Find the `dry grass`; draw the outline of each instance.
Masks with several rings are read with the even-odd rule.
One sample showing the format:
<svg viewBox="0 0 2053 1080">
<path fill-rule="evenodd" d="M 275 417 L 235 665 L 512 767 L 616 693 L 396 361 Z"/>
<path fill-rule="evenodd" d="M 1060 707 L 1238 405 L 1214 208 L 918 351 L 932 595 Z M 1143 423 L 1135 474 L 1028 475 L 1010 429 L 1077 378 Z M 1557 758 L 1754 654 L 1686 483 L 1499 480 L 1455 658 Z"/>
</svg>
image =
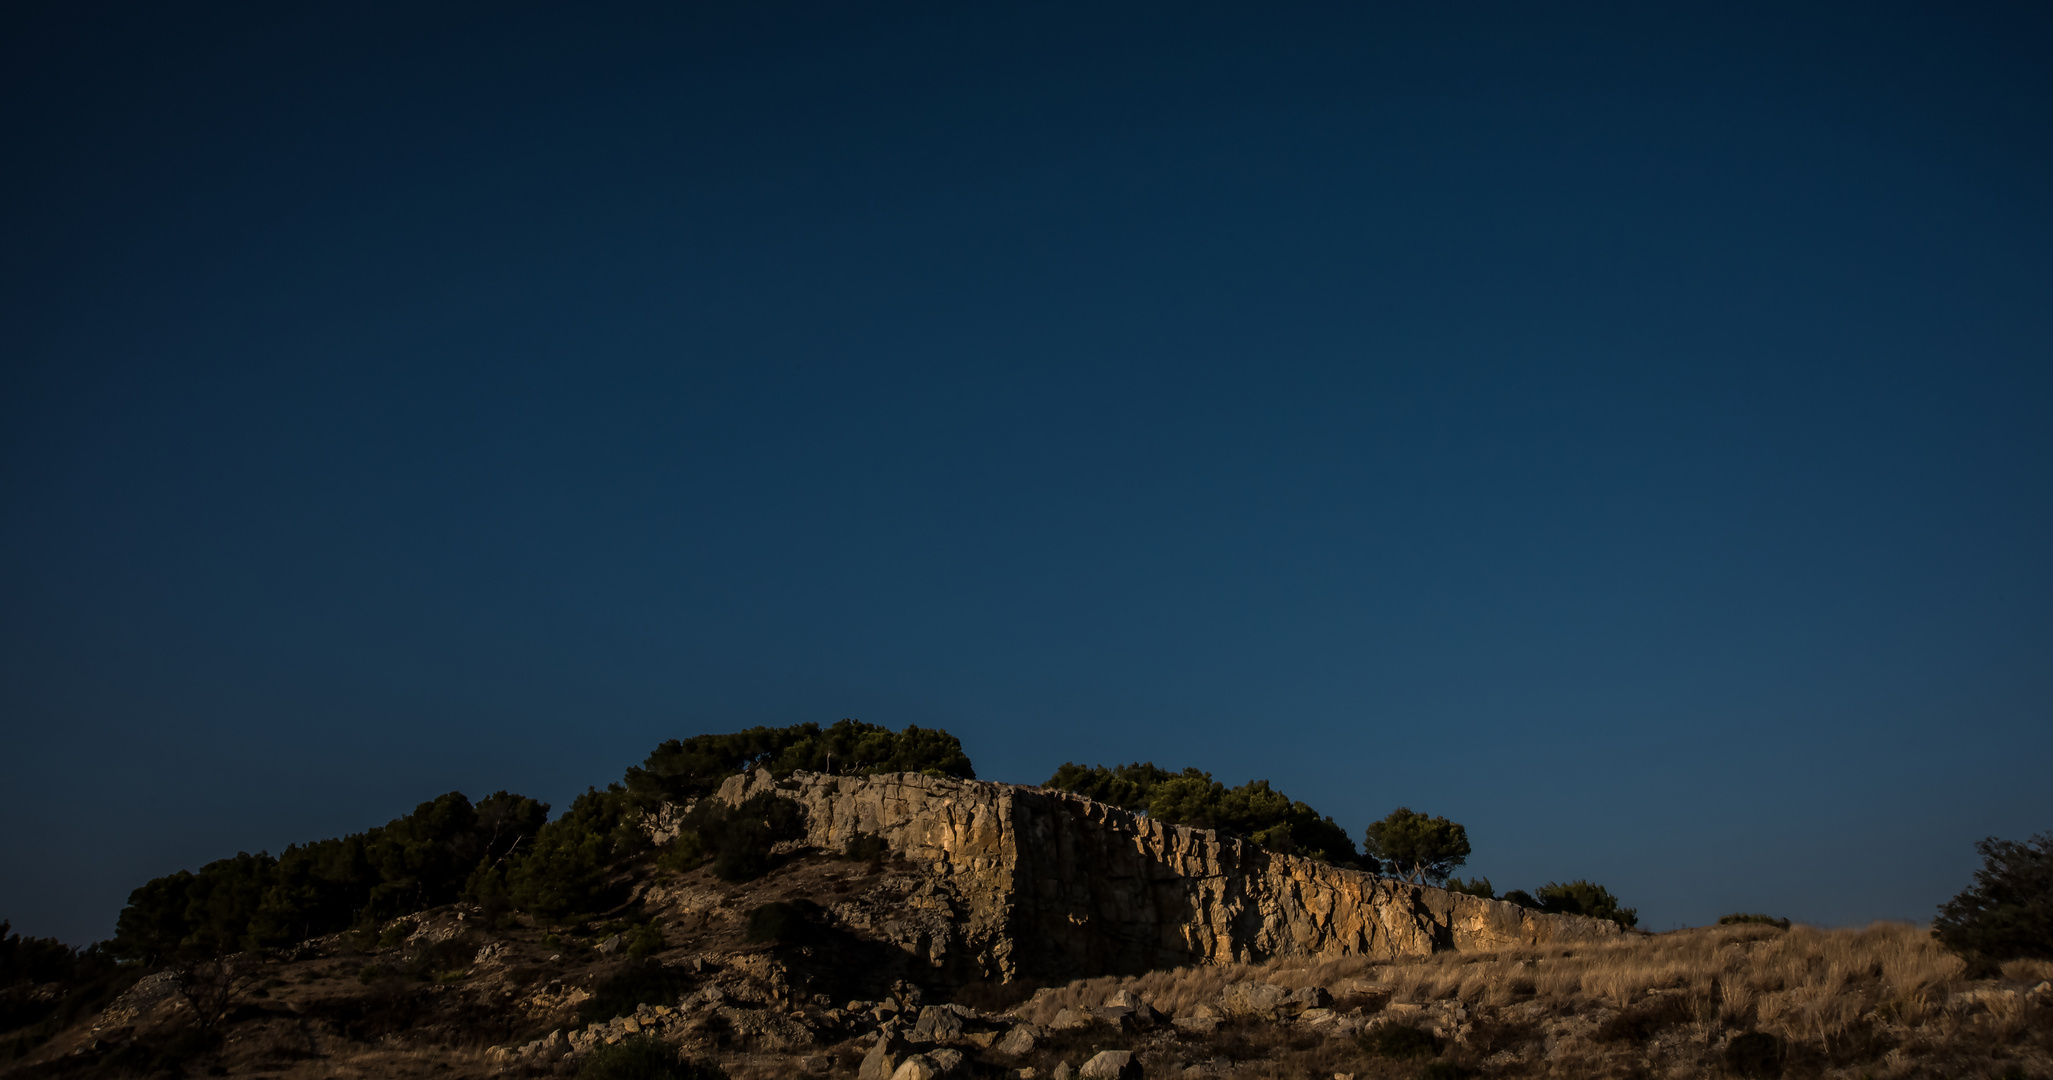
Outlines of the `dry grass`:
<svg viewBox="0 0 2053 1080">
<path fill-rule="evenodd" d="M 1735 1033 L 1756 1030 L 1779 1036 L 1808 1067 L 1792 1072 L 1835 1076 L 1855 1062 L 1866 1064 L 1844 1075 L 1907 1076 L 1929 1071 L 1934 1060 L 1981 1056 L 2043 1064 L 2053 1010 L 2031 1004 L 2028 987 L 2053 977 L 2053 962 L 2012 961 L 1995 981 L 1969 981 L 1963 961 L 1939 948 L 1923 927 L 1883 922 L 1861 929 L 1826 930 L 1800 926 L 1786 931 L 1755 925 L 1709 927 L 1658 935 L 1635 935 L 1611 943 L 1477 955 L 1449 953 L 1392 963 L 1353 958 L 1178 969 L 1123 979 L 1092 979 L 1042 991 L 1016 1011 L 1025 1018 L 1046 1024 L 1062 1008 L 1097 1004 L 1116 989 L 1130 989 L 1165 1013 L 1185 1014 L 1198 1003 L 1216 1003 L 1227 985 L 1247 981 L 1328 988 L 1340 1003 L 1374 1012 L 1388 1002 L 1431 1004 L 1458 1001 L 1479 1017 L 1522 1003 L 1519 1016 L 1608 1018 L 1662 1008 L 1672 1040 L 1692 1042 L 1707 1055 Z"/>
</svg>

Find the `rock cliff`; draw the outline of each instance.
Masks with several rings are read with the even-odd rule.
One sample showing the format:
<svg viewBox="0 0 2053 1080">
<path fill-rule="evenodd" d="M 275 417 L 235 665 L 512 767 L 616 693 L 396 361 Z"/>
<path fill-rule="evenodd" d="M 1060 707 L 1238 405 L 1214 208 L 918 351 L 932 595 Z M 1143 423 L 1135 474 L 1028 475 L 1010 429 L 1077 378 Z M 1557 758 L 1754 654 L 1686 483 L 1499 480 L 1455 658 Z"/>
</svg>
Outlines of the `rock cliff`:
<svg viewBox="0 0 2053 1080">
<path fill-rule="evenodd" d="M 733 805 L 767 790 L 806 808 L 810 845 L 838 851 L 859 835 L 881 837 L 893 854 L 922 868 L 927 883 L 897 911 L 836 912 L 846 919 L 870 924 L 926 962 L 957 977 L 1064 979 L 1199 964 L 1353 955 L 1387 959 L 1451 950 L 1476 952 L 1615 938 L 1623 932 L 1610 921 L 1535 913 L 1515 905 L 1404 883 L 1268 850 L 1213 831 L 1160 823 L 1140 814 L 1050 789 L 903 774 L 852 778 L 800 773 L 778 781 L 761 772 L 730 778 L 716 797 Z"/>
</svg>

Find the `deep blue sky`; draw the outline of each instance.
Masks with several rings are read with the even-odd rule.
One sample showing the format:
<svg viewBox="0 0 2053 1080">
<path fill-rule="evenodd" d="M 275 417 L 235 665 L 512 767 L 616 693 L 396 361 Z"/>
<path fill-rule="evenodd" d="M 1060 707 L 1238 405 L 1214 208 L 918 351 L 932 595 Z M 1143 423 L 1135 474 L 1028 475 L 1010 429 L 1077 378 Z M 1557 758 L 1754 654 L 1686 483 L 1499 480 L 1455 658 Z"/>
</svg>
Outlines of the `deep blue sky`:
<svg viewBox="0 0 2053 1080">
<path fill-rule="evenodd" d="M 2053 20 L 2045 4 L 1288 7 L 1277 5 L 549 5 L 97 6 L 10 4 L 0 20 L 0 742 L 0 918 L 77 942 L 106 935 L 129 889 L 156 873 L 379 823 L 442 791 L 513 789 L 563 805 L 669 736 L 846 717 L 957 732 L 985 778 L 1035 783 L 1065 759 L 1196 764 L 1231 782 L 1265 776 L 1355 831 L 1400 803 L 1462 820 L 1500 888 L 1582 876 L 1608 884 L 1659 930 L 1746 908 L 1828 923 L 1928 916 L 1974 869 L 1973 840 L 2053 828 Z"/>
</svg>

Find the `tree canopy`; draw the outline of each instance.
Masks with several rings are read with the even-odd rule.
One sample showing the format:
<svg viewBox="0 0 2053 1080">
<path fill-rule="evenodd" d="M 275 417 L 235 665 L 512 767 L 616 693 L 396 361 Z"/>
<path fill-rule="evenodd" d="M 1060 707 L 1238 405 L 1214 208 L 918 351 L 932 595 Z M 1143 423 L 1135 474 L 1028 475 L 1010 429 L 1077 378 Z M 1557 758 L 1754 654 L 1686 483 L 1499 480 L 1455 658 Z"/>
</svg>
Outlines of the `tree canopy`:
<svg viewBox="0 0 2053 1080">
<path fill-rule="evenodd" d="M 779 777 L 799 769 L 865 774 L 903 770 L 973 779 L 973 769 L 957 738 L 946 731 L 909 726 L 900 732 L 847 719 L 823 729 L 816 723 L 665 741 L 620 783 L 586 790 L 553 822 L 547 804 L 503 791 L 474 803 L 456 791 L 418 805 L 411 813 L 360 833 L 291 846 L 278 855 L 242 853 L 148 881 L 131 893 L 110 946 L 114 955 L 153 964 L 291 943 L 462 900 L 479 904 L 492 914 L 518 909 L 555 922 L 599 913 L 625 900 L 619 869 L 649 847 L 641 816 L 660 802 L 708 794 L 727 777 L 750 767 L 766 767 Z M 704 815 L 710 853 L 724 876 L 757 872 L 771 843 L 793 837 L 793 824 L 766 810 L 754 816 Z"/>
<path fill-rule="evenodd" d="M 1385 862 L 1394 873 L 1418 881 L 1444 882 L 1454 869 L 1464 864 L 1472 848 L 1462 825 L 1440 816 L 1429 816 L 1401 806 L 1384 818 L 1367 826 L 1365 847 L 1369 854 Z"/>
<path fill-rule="evenodd" d="M 540 831 L 547 817 L 548 805 L 502 791 L 473 804 L 458 792 L 419 804 L 412 813 L 357 834 L 288 847 L 280 856 L 244 853 L 152 880 L 134 891 L 118 920 L 112 947 L 117 955 L 153 963 L 287 943 L 463 898 L 472 877 L 508 858 Z"/>
<path fill-rule="evenodd" d="M 703 735 L 661 743 L 640 766 L 627 770 L 626 788 L 640 799 L 679 802 L 713 793 L 725 778 L 752 767 L 766 769 L 779 779 L 800 770 L 848 775 L 916 772 L 974 780 L 974 769 L 958 738 L 942 730 L 908 726 L 901 732 L 847 718 L 823 729 L 816 722 L 780 728 L 758 727 L 735 733 Z"/>
<path fill-rule="evenodd" d="M 1175 774 L 1148 762 L 1109 767 L 1064 763 L 1044 786 L 1067 791 L 1143 813 L 1167 823 L 1222 830 L 1244 836 L 1271 850 L 1337 863 L 1356 863 L 1360 857 L 1346 830 L 1301 801 L 1294 801 L 1272 788 L 1268 780 L 1253 780 L 1232 789 L 1192 766 Z"/>
<path fill-rule="evenodd" d="M 1975 844 L 1985 863 L 1975 874 L 1973 884 L 1942 906 L 1933 926 L 1933 935 L 1947 948 L 1967 956 L 1994 961 L 2028 958 L 2053 960 L 2053 833 L 2041 833 L 2022 843 L 1989 837 Z"/>
<path fill-rule="evenodd" d="M 1577 915 L 1611 920 L 1628 929 L 1637 925 L 1637 909 L 1623 907 L 1617 898 L 1601 885 L 1579 879 L 1565 883 L 1550 882 L 1529 894 L 1521 890 L 1513 890 L 1505 895 L 1504 899 L 1544 913 Z"/>
</svg>

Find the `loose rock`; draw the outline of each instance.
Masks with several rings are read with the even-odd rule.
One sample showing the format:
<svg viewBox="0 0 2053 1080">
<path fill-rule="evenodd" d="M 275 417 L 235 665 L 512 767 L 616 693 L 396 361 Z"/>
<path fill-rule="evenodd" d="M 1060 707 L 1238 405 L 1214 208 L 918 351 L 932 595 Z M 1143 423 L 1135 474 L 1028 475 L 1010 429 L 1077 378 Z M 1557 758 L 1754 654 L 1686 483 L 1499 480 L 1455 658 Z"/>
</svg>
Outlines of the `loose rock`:
<svg viewBox="0 0 2053 1080">
<path fill-rule="evenodd" d="M 1021 1023 L 1015 1027 L 996 1043 L 993 1048 L 996 1052 L 1012 1056 L 1022 1056 L 1031 1052 L 1046 1033 L 1032 1023 Z"/>
<path fill-rule="evenodd" d="M 1121 1050 L 1107 1050 L 1099 1053 L 1089 1060 L 1077 1074 L 1079 1080 L 1140 1080 L 1142 1073 L 1141 1065 L 1134 1057 L 1131 1051 Z"/>
<path fill-rule="evenodd" d="M 944 1006 L 928 1006 L 921 1010 L 917 1021 L 909 1038 L 912 1043 L 948 1043 L 961 1038 L 964 1029 L 961 1017 L 953 1010 Z"/>
</svg>

